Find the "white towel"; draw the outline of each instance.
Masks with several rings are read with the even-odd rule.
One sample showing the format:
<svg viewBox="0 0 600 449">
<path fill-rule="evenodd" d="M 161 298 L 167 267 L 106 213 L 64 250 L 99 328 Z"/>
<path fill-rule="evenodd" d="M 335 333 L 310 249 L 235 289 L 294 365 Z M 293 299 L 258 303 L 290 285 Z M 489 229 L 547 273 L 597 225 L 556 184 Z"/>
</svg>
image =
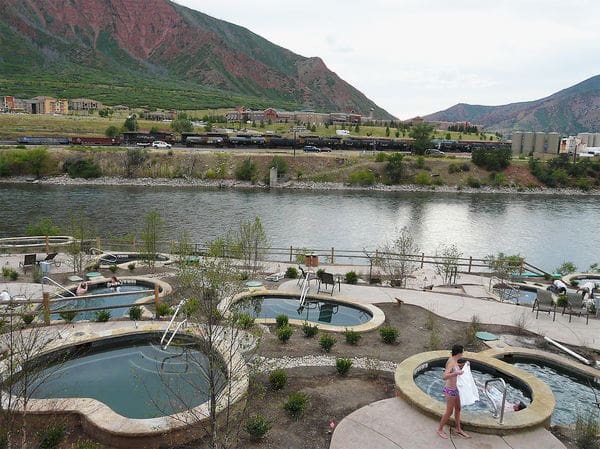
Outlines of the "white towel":
<svg viewBox="0 0 600 449">
<path fill-rule="evenodd" d="M 479 393 L 470 369 L 470 363 L 467 361 L 463 367 L 463 374 L 457 377 L 457 387 L 459 391 L 460 397 L 461 406 L 470 405 L 479 400 Z"/>
</svg>

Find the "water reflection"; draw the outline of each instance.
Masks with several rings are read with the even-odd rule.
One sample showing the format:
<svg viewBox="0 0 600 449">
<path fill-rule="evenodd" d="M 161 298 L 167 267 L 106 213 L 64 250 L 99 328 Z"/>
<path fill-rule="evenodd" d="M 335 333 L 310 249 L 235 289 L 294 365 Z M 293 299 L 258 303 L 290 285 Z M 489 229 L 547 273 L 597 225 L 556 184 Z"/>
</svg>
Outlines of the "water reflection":
<svg viewBox="0 0 600 449">
<path fill-rule="evenodd" d="M 202 242 L 221 236 L 229 229 L 237 228 L 240 222 L 259 216 L 273 246 L 282 247 L 292 246 L 316 249 L 336 248 L 352 250 L 373 249 L 393 236 L 395 229 L 406 226 L 413 232 L 421 249 L 430 255 L 442 244 L 455 243 L 465 255 L 479 257 L 500 252 L 525 255 L 532 263 L 550 271 L 568 259 L 583 269 L 600 260 L 596 250 L 600 245 L 600 237 L 596 229 L 600 219 L 600 203 L 596 197 L 548 195 L 472 195 L 461 193 L 421 192 L 393 192 L 272 191 L 155 187 L 0 185 L 0 202 L 3 214 L 0 230 L 1 237 L 23 235 L 26 224 L 36 222 L 43 217 L 50 217 L 55 223 L 66 225 L 72 214 L 82 211 L 102 236 L 139 235 L 145 216 L 150 209 L 157 208 L 166 222 L 166 232 L 170 238 L 177 238 L 185 230 L 194 241 Z"/>
</svg>

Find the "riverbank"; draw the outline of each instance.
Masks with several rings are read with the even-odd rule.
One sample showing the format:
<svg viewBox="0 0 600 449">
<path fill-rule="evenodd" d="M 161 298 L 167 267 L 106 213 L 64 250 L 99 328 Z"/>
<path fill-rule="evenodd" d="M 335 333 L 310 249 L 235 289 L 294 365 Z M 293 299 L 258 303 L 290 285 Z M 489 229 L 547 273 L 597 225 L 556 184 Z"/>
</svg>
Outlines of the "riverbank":
<svg viewBox="0 0 600 449">
<path fill-rule="evenodd" d="M 360 186 L 337 182 L 320 182 L 292 180 L 281 182 L 274 188 L 262 182 L 254 183 L 230 179 L 216 179 L 210 180 L 187 177 L 177 178 L 139 178 L 103 177 L 90 179 L 72 178 L 65 175 L 36 179 L 26 176 L 8 177 L 0 178 L 0 184 L 25 184 L 64 185 L 133 186 L 166 187 L 228 188 L 241 189 L 254 189 L 258 190 L 271 189 L 334 191 L 368 191 L 391 192 L 432 192 L 478 194 L 538 195 L 561 195 L 600 196 L 600 190 L 591 190 L 585 191 L 578 189 L 538 187 L 534 188 L 514 187 L 499 187 L 483 186 L 479 188 L 474 188 L 458 186 L 424 186 L 411 184 L 401 185 L 391 185 L 377 184 L 369 186 Z"/>
</svg>

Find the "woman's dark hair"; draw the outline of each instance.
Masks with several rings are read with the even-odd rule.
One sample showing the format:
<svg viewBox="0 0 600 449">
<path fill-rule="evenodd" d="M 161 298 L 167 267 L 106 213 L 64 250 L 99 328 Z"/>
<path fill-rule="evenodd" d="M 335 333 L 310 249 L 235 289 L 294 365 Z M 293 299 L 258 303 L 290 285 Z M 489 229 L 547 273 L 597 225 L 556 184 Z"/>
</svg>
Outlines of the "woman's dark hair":
<svg viewBox="0 0 600 449">
<path fill-rule="evenodd" d="M 521 401 L 518 403 L 517 410 L 518 411 L 525 409 L 527 407 L 526 404 Z"/>
<path fill-rule="evenodd" d="M 464 352 L 464 348 L 462 345 L 456 344 L 454 345 L 453 346 L 451 351 L 452 355 L 453 356 L 454 356 Z"/>
</svg>

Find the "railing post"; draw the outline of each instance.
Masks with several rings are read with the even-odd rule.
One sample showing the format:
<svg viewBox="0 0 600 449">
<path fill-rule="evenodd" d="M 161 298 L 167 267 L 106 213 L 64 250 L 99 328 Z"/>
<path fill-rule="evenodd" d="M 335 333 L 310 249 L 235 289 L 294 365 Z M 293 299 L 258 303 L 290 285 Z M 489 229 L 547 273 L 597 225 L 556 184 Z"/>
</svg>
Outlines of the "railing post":
<svg viewBox="0 0 600 449">
<path fill-rule="evenodd" d="M 424 266 L 424 257 L 425 257 L 424 253 L 422 253 L 421 258 L 421 263 L 420 268 L 422 269 Z"/>
<path fill-rule="evenodd" d="M 136 252 L 136 239 L 134 235 L 133 240 L 133 251 Z"/>
<path fill-rule="evenodd" d="M 294 246 L 290 245 L 290 249 L 289 262 L 292 263 L 293 261 L 293 247 Z"/>
<path fill-rule="evenodd" d="M 468 273 L 471 273 L 472 260 L 472 256 L 469 257 L 469 262 Z"/>
<path fill-rule="evenodd" d="M 334 247 L 331 247 L 331 264 L 332 264 L 336 263 L 334 261 Z"/>
<path fill-rule="evenodd" d="M 96 248 L 101 251 L 101 244 L 100 237 L 96 237 Z"/>
<path fill-rule="evenodd" d="M 155 283 L 154 286 L 154 302 L 156 314 L 156 318 L 158 318 L 158 314 L 159 298 L 159 287 L 157 283 Z"/>
<path fill-rule="evenodd" d="M 47 234 L 45 237 L 45 242 L 46 254 L 49 254 L 50 250 L 49 245 L 49 237 Z"/>
<path fill-rule="evenodd" d="M 521 258 L 520 261 L 520 265 L 519 274 L 522 275 L 524 270 L 524 258 Z"/>
<path fill-rule="evenodd" d="M 49 296 L 50 296 L 48 292 L 44 292 L 43 295 L 43 301 L 44 317 L 44 321 L 46 325 L 50 325 L 50 313 L 49 302 L 50 304 Z"/>
</svg>

